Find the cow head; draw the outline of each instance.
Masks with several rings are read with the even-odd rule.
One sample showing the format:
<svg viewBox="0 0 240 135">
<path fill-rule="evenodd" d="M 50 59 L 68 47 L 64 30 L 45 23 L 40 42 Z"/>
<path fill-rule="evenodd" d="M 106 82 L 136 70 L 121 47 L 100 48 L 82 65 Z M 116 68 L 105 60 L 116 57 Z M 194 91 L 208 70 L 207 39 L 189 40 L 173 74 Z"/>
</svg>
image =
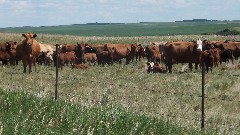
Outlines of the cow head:
<svg viewBox="0 0 240 135">
<path fill-rule="evenodd" d="M 6 42 L 6 50 L 9 52 L 13 50 L 16 50 L 17 42 L 15 42 L 9 41 L 11 42 Z"/>
<path fill-rule="evenodd" d="M 202 40 L 199 39 L 196 41 L 197 49 L 202 51 L 202 48 L 203 44 Z"/>
<path fill-rule="evenodd" d="M 26 38 L 23 40 L 23 43 L 29 46 L 33 46 L 32 45 L 34 42 L 34 38 L 38 37 L 37 36 L 36 34 L 29 33 L 25 34 L 22 34 L 22 37 Z"/>
</svg>

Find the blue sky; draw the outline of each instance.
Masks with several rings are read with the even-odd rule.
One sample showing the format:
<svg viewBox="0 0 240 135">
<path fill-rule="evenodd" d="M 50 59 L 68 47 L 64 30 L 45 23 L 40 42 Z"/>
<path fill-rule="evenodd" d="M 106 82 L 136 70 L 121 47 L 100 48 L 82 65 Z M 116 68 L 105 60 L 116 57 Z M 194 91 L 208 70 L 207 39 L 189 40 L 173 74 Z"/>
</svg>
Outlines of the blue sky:
<svg viewBox="0 0 240 135">
<path fill-rule="evenodd" d="M 119 22 L 127 23 L 142 22 L 170 22 L 178 20 L 195 19 L 233 20 L 240 20 L 240 7 L 239 9 L 240 0 L 0 0 L 0 27 L 8 27 L 31 26 L 47 26 L 60 25 L 75 24 L 93 22 L 101 22 L 110 23 Z"/>
</svg>

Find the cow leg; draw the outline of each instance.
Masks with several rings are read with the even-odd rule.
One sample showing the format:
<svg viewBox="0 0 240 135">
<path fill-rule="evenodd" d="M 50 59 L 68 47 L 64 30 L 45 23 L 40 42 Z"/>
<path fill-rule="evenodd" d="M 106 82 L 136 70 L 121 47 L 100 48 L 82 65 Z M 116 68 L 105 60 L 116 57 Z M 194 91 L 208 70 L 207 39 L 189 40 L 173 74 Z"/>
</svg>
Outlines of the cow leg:
<svg viewBox="0 0 240 135">
<path fill-rule="evenodd" d="M 29 73 L 33 72 L 31 71 L 32 67 L 32 62 L 27 63 L 29 64 Z"/>
<path fill-rule="evenodd" d="M 126 60 L 126 65 L 130 63 L 131 59 L 132 58 L 127 57 Z"/>
<path fill-rule="evenodd" d="M 234 60 L 232 56 L 231 59 L 233 65 L 234 63 L 234 61 L 232 60 Z"/>
<path fill-rule="evenodd" d="M 195 70 L 199 69 L 198 68 L 198 63 L 195 63 Z"/>
<path fill-rule="evenodd" d="M 23 73 L 26 73 L 27 62 L 24 60 L 22 61 L 24 69 Z"/>
<path fill-rule="evenodd" d="M 206 73 L 208 73 L 209 69 L 209 67 L 206 63 Z"/>
<path fill-rule="evenodd" d="M 36 59 L 34 58 L 32 64 L 33 62 L 34 69 L 35 67 L 35 73 L 36 71 Z"/>
<path fill-rule="evenodd" d="M 192 64 L 192 63 L 189 63 L 189 68 L 191 72 L 193 67 Z"/>
<path fill-rule="evenodd" d="M 168 63 L 167 66 L 170 74 L 171 72 L 172 74 L 172 63 Z"/>
</svg>

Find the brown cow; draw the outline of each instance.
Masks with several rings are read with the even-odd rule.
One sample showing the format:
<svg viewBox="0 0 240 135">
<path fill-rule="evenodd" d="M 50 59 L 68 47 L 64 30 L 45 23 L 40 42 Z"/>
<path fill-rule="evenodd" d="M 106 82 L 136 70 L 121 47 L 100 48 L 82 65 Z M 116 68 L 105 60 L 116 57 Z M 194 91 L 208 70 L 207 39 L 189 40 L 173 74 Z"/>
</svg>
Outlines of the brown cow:
<svg viewBox="0 0 240 135">
<path fill-rule="evenodd" d="M 161 58 L 161 54 L 159 48 L 159 46 L 154 44 L 150 44 L 152 45 L 148 45 L 145 49 L 145 50 L 147 57 L 148 62 L 160 62 Z"/>
<path fill-rule="evenodd" d="M 1 49 L 0 50 L 0 61 L 2 61 L 2 66 L 4 65 L 8 65 L 7 64 L 10 58 L 10 55 L 5 51 Z"/>
<path fill-rule="evenodd" d="M 95 65 L 97 61 L 97 57 L 96 53 L 84 53 L 82 59 L 82 61 L 84 64 L 88 62 L 94 63 L 94 65 Z"/>
<path fill-rule="evenodd" d="M 148 65 L 147 69 L 147 72 L 150 73 L 166 73 L 166 69 L 165 71 L 164 68 L 158 63 L 160 62 L 153 63 L 155 62 L 147 62 L 147 67 Z"/>
<path fill-rule="evenodd" d="M 76 60 L 76 55 L 74 51 L 69 52 L 61 53 L 60 53 L 58 57 L 58 60 L 59 68 L 60 66 L 62 71 L 64 65 L 67 64 L 68 66 L 69 62 L 72 66 L 75 62 Z"/>
<path fill-rule="evenodd" d="M 112 57 L 111 52 L 107 51 L 102 51 L 97 53 L 98 65 L 102 65 L 103 66 L 107 63 L 109 65 L 113 64 L 112 61 Z"/>
<path fill-rule="evenodd" d="M 16 49 L 16 56 L 21 59 L 23 63 L 24 71 L 22 72 L 26 73 L 26 67 L 29 66 L 29 73 L 33 72 L 32 71 L 32 63 L 35 67 L 35 72 L 36 70 L 36 59 L 40 53 L 40 46 L 38 42 L 34 39 L 38 36 L 35 34 L 30 33 L 26 34 L 22 34 L 22 36 L 26 39 L 23 39 L 22 43 L 17 46 Z"/>
<path fill-rule="evenodd" d="M 10 42 L 6 42 L 6 47 L 7 51 L 10 56 L 9 63 L 10 61 L 10 65 L 15 65 L 16 64 L 17 66 L 18 62 L 16 55 L 16 52 L 17 42 L 9 41 Z"/>
<path fill-rule="evenodd" d="M 207 74 L 210 68 L 211 73 L 212 71 L 214 61 L 214 57 L 211 51 L 210 50 L 206 50 L 202 52 L 200 56 L 200 64 L 201 66 L 204 62 L 206 68 L 206 72 Z"/>
<path fill-rule="evenodd" d="M 215 49 L 211 49 L 209 50 L 212 54 L 214 58 L 214 67 L 218 67 L 218 66 L 220 62 L 220 49 L 216 48 Z"/>
<path fill-rule="evenodd" d="M 146 56 L 145 50 L 143 46 L 140 44 L 138 44 L 136 50 L 136 61 L 141 61 L 142 58 Z"/>
<path fill-rule="evenodd" d="M 111 55 L 112 61 L 119 61 L 120 63 L 121 59 L 126 58 L 126 64 L 127 64 L 131 63 L 129 62 L 133 60 L 136 54 L 136 52 L 137 44 L 106 44 L 106 48 L 110 50 L 107 51 L 111 52 Z"/>
<path fill-rule="evenodd" d="M 62 47 L 60 51 L 62 53 L 74 51 L 76 50 L 77 45 L 73 44 L 65 44 L 63 45 L 62 46 Z"/>
<path fill-rule="evenodd" d="M 11 65 L 15 65 L 16 62 L 17 64 L 16 57 L 16 50 L 17 42 L 9 41 L 10 42 L 0 43 L 0 48 L 2 55 L 2 57 L 7 55 L 3 53 L 8 53 L 8 56 L 11 58 L 7 58 L 10 60 L 7 61 L 3 60 L 2 63 L 3 61 L 3 65 L 7 65 L 8 61 L 9 61 Z"/>
<path fill-rule="evenodd" d="M 89 69 L 90 68 L 88 64 L 74 64 L 73 63 L 72 68 L 81 69 Z"/>
<path fill-rule="evenodd" d="M 220 50 L 220 63 L 224 62 L 228 62 L 229 60 L 229 58 L 232 62 L 233 65 L 234 63 L 233 58 L 235 53 L 236 60 L 238 57 L 238 49 L 235 43 L 229 42 L 218 42 L 214 44 L 215 49 L 216 48 L 219 48 Z"/>
<path fill-rule="evenodd" d="M 201 40 L 197 40 L 197 42 L 168 42 L 164 47 L 164 52 L 166 60 L 166 64 L 169 72 L 170 74 L 172 71 L 172 66 L 174 62 L 181 63 L 189 63 L 189 67 L 191 71 L 192 69 L 192 63 L 195 63 L 195 69 L 197 69 L 199 62 L 199 57 L 201 53 L 202 47 L 202 42 Z"/>
</svg>

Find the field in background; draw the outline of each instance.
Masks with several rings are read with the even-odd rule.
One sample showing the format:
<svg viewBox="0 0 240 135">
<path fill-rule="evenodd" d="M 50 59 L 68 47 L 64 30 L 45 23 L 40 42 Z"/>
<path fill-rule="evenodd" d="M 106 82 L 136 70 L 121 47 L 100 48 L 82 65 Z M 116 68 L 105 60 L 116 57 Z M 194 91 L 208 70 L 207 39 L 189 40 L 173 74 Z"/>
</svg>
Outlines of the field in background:
<svg viewBox="0 0 240 135">
<path fill-rule="evenodd" d="M 240 22 L 231 22 L 219 21 L 217 22 L 168 22 L 138 23 L 116 24 L 83 24 L 73 25 L 53 26 L 31 27 L 8 28 L 0 28 L 0 32 L 19 33 L 26 33 L 30 31 L 34 33 L 51 34 L 71 35 L 82 36 L 138 36 L 148 36 L 179 35 L 190 35 L 195 34 L 193 35 L 206 34 L 213 34 L 222 30 L 226 29 L 230 29 L 239 30 L 240 26 Z"/>
</svg>

